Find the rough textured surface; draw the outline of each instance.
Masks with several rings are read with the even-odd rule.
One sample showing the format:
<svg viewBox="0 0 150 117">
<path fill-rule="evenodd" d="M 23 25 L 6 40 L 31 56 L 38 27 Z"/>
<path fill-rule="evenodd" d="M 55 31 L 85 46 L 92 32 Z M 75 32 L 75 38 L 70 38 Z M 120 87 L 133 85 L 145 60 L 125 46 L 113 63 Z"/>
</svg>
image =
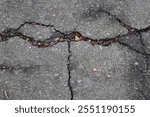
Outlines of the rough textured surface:
<svg viewBox="0 0 150 117">
<path fill-rule="evenodd" d="M 0 3 L 0 99 L 150 99 L 150 44 L 149 35 L 150 29 L 150 1 L 148 0 L 68 0 L 1 0 Z"/>
<path fill-rule="evenodd" d="M 0 84 L 0 98 L 3 99 L 57 99 L 70 99 L 70 95 L 69 90 L 67 86 L 67 82 L 68 76 L 66 64 L 67 64 L 67 45 L 66 43 L 62 44 L 59 44 L 54 47 L 51 48 L 41 49 L 34 47 L 33 47 L 28 43 L 23 41 L 16 38 L 12 41 L 6 42 L 0 44 L 1 51 L 0 52 L 0 77 L 1 75 Z M 4 93 L 6 92 L 7 94 Z"/>
<path fill-rule="evenodd" d="M 101 46 L 94 46 L 88 45 L 85 43 L 73 43 L 71 47 L 71 48 L 73 55 L 71 60 L 72 62 L 72 82 L 74 89 L 74 95 L 75 99 L 137 99 L 137 97 L 135 97 L 138 93 L 136 89 L 139 88 L 138 84 L 140 84 L 139 79 L 143 77 L 139 72 L 138 68 L 144 67 L 143 66 L 143 57 L 131 51 L 131 52 L 126 48 L 121 47 L 117 44 L 113 44 L 112 46 L 102 48 Z M 143 99 L 143 98 L 140 94 L 138 97 L 139 99 Z"/>
</svg>

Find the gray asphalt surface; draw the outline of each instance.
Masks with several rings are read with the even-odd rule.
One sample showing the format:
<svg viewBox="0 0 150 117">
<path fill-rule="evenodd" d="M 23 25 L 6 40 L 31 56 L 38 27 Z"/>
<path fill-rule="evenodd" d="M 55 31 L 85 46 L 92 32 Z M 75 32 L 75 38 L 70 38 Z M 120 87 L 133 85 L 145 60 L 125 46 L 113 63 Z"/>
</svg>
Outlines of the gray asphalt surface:
<svg viewBox="0 0 150 117">
<path fill-rule="evenodd" d="M 149 30 L 139 33 L 135 33 L 119 38 L 119 43 L 112 43 L 108 46 L 98 45 L 92 45 L 88 42 L 81 41 L 77 42 L 69 42 L 70 48 L 67 42 L 60 43 L 51 47 L 43 48 L 39 48 L 26 41 L 20 39 L 20 37 L 13 37 L 7 41 L 0 42 L 0 99 L 45 99 L 64 99 L 69 100 L 72 98 L 77 100 L 80 99 L 116 99 L 114 100 L 123 99 L 150 99 L 150 39 L 149 41 L 150 31 Z M 150 0 L 138 0 L 134 1 L 130 0 L 0 0 L 0 34 L 6 29 L 13 28 L 17 28 L 24 22 L 28 21 L 54 25 L 56 29 L 67 34 L 71 32 L 76 31 L 85 36 L 96 40 L 115 37 L 119 35 L 123 35 L 128 33 L 127 28 L 121 25 L 116 19 L 117 18 L 128 25 L 139 30 L 149 26 L 150 24 Z M 32 37 L 36 40 L 41 40 L 46 39 L 53 41 L 62 36 L 55 31 L 54 27 L 33 26 L 33 25 L 26 24 L 25 26 L 21 27 L 20 31 L 24 34 Z M 112 14 L 115 18 L 104 12 L 101 9 L 105 10 Z"/>
</svg>

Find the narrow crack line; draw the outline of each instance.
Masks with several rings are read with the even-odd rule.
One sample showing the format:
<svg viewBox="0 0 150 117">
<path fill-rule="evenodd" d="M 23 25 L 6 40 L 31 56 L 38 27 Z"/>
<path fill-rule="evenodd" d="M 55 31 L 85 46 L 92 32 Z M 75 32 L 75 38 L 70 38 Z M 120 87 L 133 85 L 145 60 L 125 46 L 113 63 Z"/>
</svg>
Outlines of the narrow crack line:
<svg viewBox="0 0 150 117">
<path fill-rule="evenodd" d="M 71 67 L 70 69 L 71 63 L 71 57 L 72 51 L 71 53 L 70 43 L 71 43 L 69 39 L 67 42 L 68 48 L 68 52 L 69 54 L 67 59 L 67 63 L 68 75 L 68 86 L 70 91 L 71 97 L 70 99 L 73 100 L 74 96 L 73 89 L 71 83 Z"/>
<path fill-rule="evenodd" d="M 130 32 L 132 32 L 137 30 L 139 30 L 128 25 L 114 15 L 107 11 L 103 9 L 101 9 L 100 12 L 105 12 L 103 13 L 109 14 L 107 15 L 113 18 L 117 21 L 119 22 L 119 24 L 125 28 Z"/>
<path fill-rule="evenodd" d="M 73 100 L 74 96 L 73 87 L 72 89 L 71 80 L 71 56 L 72 54 L 70 46 L 71 46 L 71 42 L 78 42 L 82 41 L 87 42 L 92 45 L 94 46 L 95 45 L 108 46 L 113 43 L 117 43 L 124 46 L 133 51 L 137 53 L 141 54 L 145 57 L 146 67 L 146 72 L 148 72 L 149 68 L 149 63 L 150 53 L 147 53 L 145 49 L 146 45 L 145 45 L 142 37 L 142 33 L 150 31 L 150 26 L 145 27 L 140 29 L 134 28 L 125 23 L 114 15 L 109 12 L 105 10 L 101 9 L 100 12 L 106 13 L 109 16 L 115 19 L 120 25 L 128 30 L 128 33 L 112 37 L 97 39 L 90 38 L 83 35 L 80 32 L 76 31 L 70 31 L 70 33 L 62 32 L 55 27 L 54 25 L 46 24 L 35 22 L 25 22 L 21 24 L 18 28 L 9 28 L 0 33 L 0 42 L 7 41 L 12 38 L 17 37 L 19 37 L 19 39 L 23 39 L 23 40 L 28 42 L 33 46 L 35 46 L 39 48 L 44 48 L 51 47 L 59 43 L 66 42 L 67 42 L 68 48 L 68 52 L 69 54 L 67 58 L 67 62 L 68 78 L 68 85 L 70 92 L 71 96 L 71 100 Z M 38 40 L 34 39 L 34 37 L 31 37 L 22 33 L 21 30 L 25 25 L 40 26 L 52 28 L 55 32 L 55 33 L 59 34 L 59 36 L 57 35 L 53 37 L 56 38 L 53 42 L 51 38 L 50 38 Z M 139 35 L 140 37 L 140 42 L 144 50 L 145 51 L 141 51 L 135 48 L 129 44 L 127 44 L 123 42 L 119 39 L 131 35 Z M 150 86 L 149 88 L 147 84 L 147 80 L 146 76 L 140 81 L 142 85 L 142 90 L 138 90 L 143 96 L 146 99 L 150 99 Z M 144 92 L 142 91 L 146 88 L 148 92 Z M 141 70 L 140 70 L 142 74 L 145 71 Z M 5 68 L 8 69 L 10 68 Z M 2 69 L 1 67 L 0 69 Z"/>
<path fill-rule="evenodd" d="M 145 49 L 146 46 L 143 40 L 142 34 L 140 33 L 138 33 L 139 37 L 139 39 L 143 48 L 143 49 L 146 54 L 146 49 L 145 51 L 146 47 Z"/>
<path fill-rule="evenodd" d="M 64 36 L 66 35 L 62 32 L 56 29 L 54 25 L 46 24 L 35 22 L 25 22 L 19 26 L 16 30 L 20 30 L 21 28 L 28 24 L 28 25 L 37 26 L 49 27 L 54 29 L 55 31 L 56 32 Z"/>
<path fill-rule="evenodd" d="M 135 49 L 135 48 L 130 45 L 124 43 L 120 41 L 118 41 L 119 44 L 124 46 L 130 49 L 131 50 L 132 50 L 139 54 L 146 55 L 144 54 L 148 55 L 145 53 L 140 51 Z"/>
<path fill-rule="evenodd" d="M 147 27 L 140 29 L 137 30 L 137 34 L 138 33 L 146 32 L 150 30 L 150 26 L 147 26 Z"/>
<path fill-rule="evenodd" d="M 140 32 L 139 34 L 140 38 L 139 38 L 143 48 L 144 52 L 145 53 L 146 53 L 146 48 L 147 49 L 145 44 L 143 40 L 142 34 Z M 144 57 L 146 61 L 145 64 L 146 62 L 146 68 L 145 68 L 148 73 L 149 67 L 149 56 L 146 54 L 144 56 Z"/>
<path fill-rule="evenodd" d="M 128 31 L 128 33 L 109 38 L 93 39 L 89 37 L 87 37 L 81 34 L 80 32 L 76 31 L 70 31 L 70 33 L 62 32 L 55 27 L 54 25 L 46 24 L 35 22 L 25 22 L 18 27 L 17 29 L 13 28 L 6 29 L 1 33 L 0 34 L 0 42 L 7 41 L 12 38 L 15 37 L 19 37 L 19 38 L 29 42 L 30 44 L 39 48 L 43 48 L 50 47 L 59 43 L 63 42 L 67 42 L 68 40 L 71 42 L 76 42 L 85 41 L 92 45 L 97 45 L 108 46 L 113 43 L 118 43 L 129 48 L 129 49 L 134 51 L 145 56 L 150 56 L 150 53 L 142 52 L 136 49 L 130 45 L 128 44 L 126 44 L 120 41 L 119 39 L 125 37 L 125 36 L 129 36 L 134 34 L 134 35 L 138 34 L 141 35 L 141 33 L 146 32 L 150 30 L 150 26 L 144 27 L 146 28 L 138 29 L 134 28 L 126 24 L 121 20 L 114 15 L 113 15 L 109 12 L 105 10 L 101 9 L 100 12 L 104 12 L 104 13 L 108 14 L 108 16 L 112 17 L 117 21 L 118 21 L 121 26 L 125 27 Z M 60 35 L 59 36 L 57 35 L 54 36 L 54 38 L 58 38 L 56 40 L 52 41 L 51 36 L 49 38 L 45 39 L 37 40 L 32 37 L 25 35 L 19 30 L 26 25 L 29 24 L 27 25 L 37 26 L 41 26 L 53 28 L 56 33 Z M 142 45 L 144 44 L 142 43 L 141 43 Z"/>
<path fill-rule="evenodd" d="M 140 39 L 144 52 L 145 54 L 146 52 L 146 50 L 147 48 L 143 40 L 142 34 L 140 33 L 139 32 L 140 38 L 138 39 Z M 146 62 L 146 71 L 150 70 L 149 69 L 149 59 L 150 55 L 149 57 L 146 53 L 144 56 L 146 61 L 145 64 Z"/>
<path fill-rule="evenodd" d="M 26 24 L 35 25 L 39 25 L 49 27 L 49 26 L 51 27 L 55 27 L 51 25 L 41 24 L 43 23 L 29 22 L 24 22 L 26 23 L 22 24 L 21 25 L 19 28 L 15 29 L 12 28 L 4 30 L 1 34 L 0 32 L 0 42 L 7 41 L 11 38 L 15 37 L 19 37 L 24 40 L 29 42 L 34 46 L 38 46 L 36 47 L 43 48 L 50 47 L 57 44 L 62 42 L 66 42 L 68 39 L 72 42 L 86 41 L 90 43 L 92 45 L 97 45 L 108 46 L 112 43 L 116 42 L 122 45 L 127 46 L 132 50 L 133 50 L 139 53 L 145 55 L 143 54 L 150 56 L 150 54 L 144 53 L 142 53 L 130 46 L 120 42 L 119 39 L 126 36 L 130 35 L 131 33 L 134 34 L 140 34 L 145 31 L 150 30 L 150 27 L 148 27 L 141 29 L 130 32 L 126 33 L 128 34 L 120 35 L 111 38 L 97 39 L 93 39 L 89 37 L 84 36 L 80 33 L 77 31 L 72 32 L 68 34 L 68 33 L 66 34 L 60 31 L 55 28 L 53 29 L 63 36 L 60 37 L 60 38 L 53 42 L 49 40 L 49 41 L 45 39 L 40 40 L 36 40 L 32 37 L 25 35 L 18 30 L 19 29 Z"/>
<path fill-rule="evenodd" d="M 51 27 L 51 28 L 56 26 L 52 25 L 48 24 L 49 25 L 45 24 L 36 22 L 25 22 L 19 26 L 16 30 L 19 30 L 26 25 L 26 24 L 36 26 L 34 25 L 46 27 Z"/>
</svg>

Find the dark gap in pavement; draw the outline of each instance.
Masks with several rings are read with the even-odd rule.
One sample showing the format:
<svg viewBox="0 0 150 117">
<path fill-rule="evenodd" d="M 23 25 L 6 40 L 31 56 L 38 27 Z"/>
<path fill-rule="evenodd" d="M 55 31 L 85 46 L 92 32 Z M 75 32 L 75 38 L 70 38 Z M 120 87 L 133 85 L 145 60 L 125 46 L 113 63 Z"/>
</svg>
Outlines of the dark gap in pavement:
<svg viewBox="0 0 150 117">
<path fill-rule="evenodd" d="M 68 77 L 68 86 L 70 91 L 71 97 L 70 99 L 73 100 L 74 96 L 73 89 L 71 83 L 71 56 L 72 54 L 70 46 L 71 46 L 70 41 L 67 41 L 68 47 L 68 51 L 69 55 L 68 53 L 67 63 Z"/>
<path fill-rule="evenodd" d="M 70 43 L 72 42 L 76 42 L 85 41 L 94 46 L 95 45 L 109 46 L 112 43 L 117 43 L 126 47 L 131 50 L 144 56 L 146 61 L 147 67 L 146 69 L 148 69 L 148 61 L 150 54 L 145 51 L 145 45 L 142 38 L 142 33 L 146 32 L 150 30 L 150 26 L 144 27 L 146 28 L 138 29 L 134 28 L 126 24 L 121 20 L 107 11 L 102 9 L 97 9 L 99 10 L 95 12 L 100 12 L 105 13 L 109 16 L 116 20 L 120 25 L 128 30 L 128 34 L 118 35 L 114 37 L 101 39 L 93 39 L 89 37 L 87 37 L 81 34 L 80 32 L 76 31 L 61 32 L 61 31 L 56 29 L 54 25 L 44 24 L 36 22 L 25 22 L 15 29 L 16 28 L 8 28 L 4 30 L 4 31 L 0 33 L 0 42 L 7 41 L 12 38 L 16 37 L 20 37 L 19 38 L 29 42 L 33 46 L 37 46 L 35 47 L 42 48 L 51 47 L 59 43 L 66 42 L 68 43 L 68 52 L 69 54 L 67 59 L 68 79 L 68 84 L 71 95 L 71 101 L 73 98 L 73 88 L 72 88 L 70 80 L 71 80 L 71 62 L 70 58 L 72 53 L 70 49 Z M 46 39 L 39 40 L 33 39 L 35 38 L 24 34 L 19 30 L 27 24 L 33 26 L 40 26 L 52 28 L 55 31 L 53 35 Z M 136 42 L 133 44 L 135 40 L 131 39 L 132 38 L 126 39 L 126 37 L 130 37 L 134 35 L 137 36 L 137 40 L 136 38 L 137 43 L 140 43 L 139 48 L 136 48 Z M 143 86 L 143 90 L 145 87 L 146 79 L 142 79 L 144 80 L 140 81 Z M 145 99 L 147 99 L 147 95 L 146 97 L 144 93 L 145 92 L 141 92 L 143 96 L 145 96 Z M 51 37 L 56 38 L 51 40 Z M 6 69 L 8 69 L 7 66 Z M 150 98 L 149 96 L 148 99 Z M 150 93 L 150 90 L 149 91 Z"/>
</svg>

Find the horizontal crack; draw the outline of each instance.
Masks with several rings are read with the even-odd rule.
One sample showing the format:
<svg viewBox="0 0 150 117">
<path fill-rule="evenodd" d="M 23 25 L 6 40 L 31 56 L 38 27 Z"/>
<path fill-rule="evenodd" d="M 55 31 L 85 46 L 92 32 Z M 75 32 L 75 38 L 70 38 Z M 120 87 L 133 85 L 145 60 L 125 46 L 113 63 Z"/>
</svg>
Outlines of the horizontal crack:
<svg viewBox="0 0 150 117">
<path fill-rule="evenodd" d="M 83 35 L 79 32 L 77 31 L 73 31 L 69 33 L 61 32 L 61 31 L 56 29 L 54 25 L 46 24 L 35 22 L 25 22 L 22 24 L 17 28 L 16 29 L 12 28 L 6 29 L 1 33 L 0 34 L 0 42 L 4 41 L 8 41 L 11 38 L 15 37 L 19 37 L 24 40 L 29 42 L 34 46 L 41 48 L 51 47 L 52 46 L 62 42 L 67 42 L 68 40 L 72 42 L 76 42 L 85 41 L 92 45 L 97 45 L 108 46 L 112 43 L 118 43 L 122 45 L 127 47 L 132 50 L 143 55 L 145 55 L 150 56 L 150 54 L 145 52 L 142 52 L 136 49 L 128 44 L 121 42 L 119 39 L 127 36 L 139 34 L 141 37 L 139 38 L 142 38 L 141 33 L 145 32 L 150 30 L 150 26 L 144 27 L 146 28 L 138 29 L 134 28 L 126 24 L 114 15 L 113 15 L 109 12 L 105 10 L 101 9 L 100 10 L 99 12 L 101 12 L 105 13 L 109 16 L 115 19 L 121 26 L 125 27 L 128 31 L 128 33 L 127 34 L 119 35 L 116 36 L 111 38 L 95 39 L 90 38 Z M 25 35 L 19 30 L 26 25 L 28 24 L 29 25 L 36 26 L 40 26 L 53 28 L 55 32 L 59 34 L 59 36 L 56 35 L 55 37 L 56 37 L 54 41 L 50 41 L 52 40 L 49 38 L 40 40 L 36 40 L 32 37 Z"/>
<path fill-rule="evenodd" d="M 0 33 L 0 42 L 7 41 L 12 38 L 17 37 L 24 40 L 39 48 L 43 48 L 50 47 L 59 43 L 66 42 L 68 43 L 68 51 L 69 53 L 67 61 L 68 77 L 68 85 L 71 95 L 71 101 L 73 98 L 73 90 L 70 82 L 71 78 L 70 61 L 71 54 L 70 45 L 71 42 L 78 42 L 83 41 L 87 42 L 92 45 L 97 45 L 108 46 L 113 43 L 117 43 L 124 46 L 129 48 L 129 49 L 134 51 L 145 56 L 146 56 L 147 59 L 150 55 L 149 53 L 146 53 L 146 51 L 140 51 L 136 49 L 132 46 L 121 41 L 120 39 L 131 35 L 139 35 L 140 37 L 140 42 L 142 45 L 144 49 L 145 45 L 142 38 L 142 33 L 150 30 L 150 26 L 144 27 L 146 28 L 138 29 L 134 28 L 126 24 L 118 18 L 109 12 L 105 10 L 101 9 L 100 12 L 106 13 L 109 16 L 115 19 L 120 25 L 128 30 L 128 33 L 124 34 L 121 35 L 121 34 L 114 37 L 108 38 L 94 39 L 83 35 L 79 32 L 77 31 L 67 32 L 61 32 L 60 30 L 56 29 L 54 25 L 46 24 L 35 22 L 25 22 L 15 29 L 16 28 L 9 28 Z M 34 38 L 24 34 L 20 31 L 25 25 L 40 26 L 53 28 L 54 30 L 58 35 L 52 35 L 50 38 L 39 40 L 34 39 Z M 53 42 L 51 38 L 51 37 L 55 36 L 55 40 Z M 0 69 L 4 69 L 4 68 L 2 68 L 6 66 L 0 66 Z M 141 81 L 142 86 L 145 82 L 146 81 Z M 5 69 L 10 69 L 8 66 Z M 14 69 L 14 68 L 10 68 L 12 69 Z M 143 93 L 143 92 L 144 91 L 140 92 Z"/>
<path fill-rule="evenodd" d="M 19 28 L 15 29 L 12 28 L 4 30 L 1 34 L 0 32 L 0 42 L 7 41 L 11 38 L 15 37 L 19 37 L 24 40 L 29 42 L 34 46 L 41 48 L 51 47 L 52 46 L 62 42 L 67 42 L 68 40 L 72 42 L 76 42 L 85 41 L 92 45 L 96 45 L 109 46 L 110 44 L 115 42 L 125 46 L 132 50 L 137 52 L 141 54 L 150 56 L 150 54 L 149 54 L 145 52 L 144 53 L 137 50 L 130 46 L 126 44 L 121 42 L 119 39 L 130 35 L 133 34 L 140 34 L 146 31 L 148 31 L 150 30 L 150 26 L 146 27 L 146 28 L 129 31 L 127 34 L 122 35 L 118 35 L 114 37 L 110 38 L 98 39 L 93 39 L 89 37 L 83 36 L 80 32 L 76 31 L 71 32 L 66 34 L 54 28 L 56 32 L 57 32 L 63 36 L 57 38 L 57 36 L 55 41 L 51 41 L 47 39 L 40 40 L 36 40 L 32 37 L 25 35 L 21 32 L 20 33 L 19 29 L 26 24 L 34 25 L 38 25 L 48 27 L 55 27 L 51 25 L 46 25 L 41 23 L 31 22 L 26 22 L 22 24 L 21 24 Z"/>
</svg>

